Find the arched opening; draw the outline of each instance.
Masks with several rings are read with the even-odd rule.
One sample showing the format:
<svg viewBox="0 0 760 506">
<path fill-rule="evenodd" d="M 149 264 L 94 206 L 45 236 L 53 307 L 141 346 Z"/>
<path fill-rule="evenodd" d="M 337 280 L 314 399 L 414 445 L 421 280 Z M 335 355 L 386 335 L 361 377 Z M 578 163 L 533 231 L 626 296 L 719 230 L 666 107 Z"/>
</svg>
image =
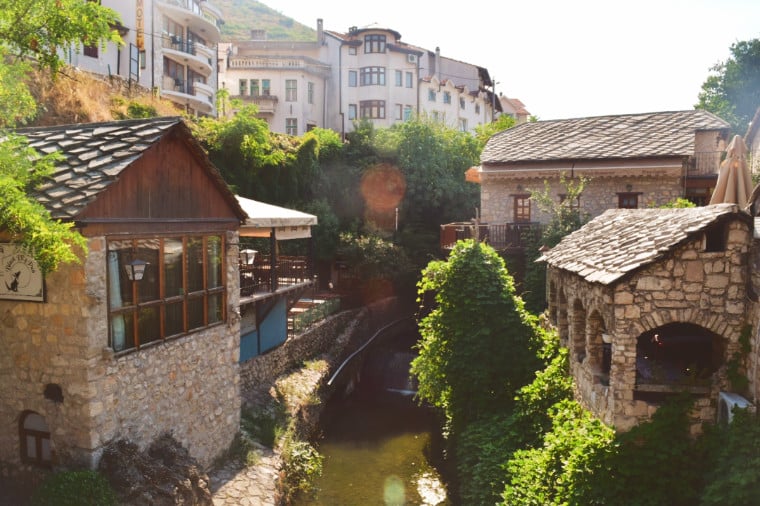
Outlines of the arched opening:
<svg viewBox="0 0 760 506">
<path fill-rule="evenodd" d="M 688 386 L 697 387 L 709 387 L 712 376 L 722 364 L 724 351 L 724 338 L 700 326 L 689 323 L 670 323 L 641 334 L 637 340 L 636 383 L 638 389 L 644 389 L 648 386 L 654 385 L 680 387 Z"/>
<path fill-rule="evenodd" d="M 605 385 L 609 385 L 609 376 L 611 365 L 611 343 L 605 342 L 606 328 L 604 321 L 600 313 L 595 309 L 590 315 L 588 321 L 588 349 L 590 366 L 598 372 L 599 381 Z"/>
<path fill-rule="evenodd" d="M 557 318 L 557 326 L 560 340 L 564 345 L 567 341 L 568 337 L 568 326 L 567 301 L 564 292 L 560 289 L 558 293 Z"/>
<path fill-rule="evenodd" d="M 49 429 L 46 421 L 44 417 L 38 413 L 31 411 L 24 411 L 19 420 L 19 426 L 21 457 L 22 462 L 44 467 L 49 467 L 52 463 L 52 456 L 53 452 Z"/>
<path fill-rule="evenodd" d="M 573 305 L 572 314 L 572 349 L 574 357 L 576 358 L 578 362 L 583 362 L 586 356 L 586 312 L 580 300 L 575 298 Z"/>
</svg>

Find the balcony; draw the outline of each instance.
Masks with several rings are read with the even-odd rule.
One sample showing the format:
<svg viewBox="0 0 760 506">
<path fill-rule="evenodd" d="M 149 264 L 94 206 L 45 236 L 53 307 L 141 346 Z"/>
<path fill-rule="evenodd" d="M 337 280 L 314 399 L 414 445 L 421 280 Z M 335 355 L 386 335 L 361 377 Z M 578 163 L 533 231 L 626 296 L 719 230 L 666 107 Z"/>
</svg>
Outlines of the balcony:
<svg viewBox="0 0 760 506">
<path fill-rule="evenodd" d="M 182 106 L 186 106 L 201 114 L 213 115 L 215 111 L 214 100 L 214 91 L 210 86 L 202 82 L 186 82 L 182 79 L 169 76 L 163 76 L 162 87 L 161 92 L 162 96 Z"/>
<path fill-rule="evenodd" d="M 173 60 L 183 65 L 190 67 L 196 72 L 206 77 L 210 76 L 214 70 L 213 59 L 214 54 L 212 49 L 200 43 L 191 41 L 184 40 L 176 35 L 163 35 L 162 40 L 163 54 Z"/>
<path fill-rule="evenodd" d="M 724 152 L 725 151 L 715 151 L 711 152 L 697 152 L 694 157 L 690 158 L 687 173 L 687 177 L 717 177 Z"/>
<path fill-rule="evenodd" d="M 208 2 L 196 0 L 159 0 L 157 4 L 160 10 L 178 23 L 198 34 L 208 42 L 214 44 L 219 42 L 221 37 L 219 26 L 221 19 L 221 12 L 215 7 Z"/>
<path fill-rule="evenodd" d="M 252 263 L 241 261 L 239 266 L 240 272 L 240 295 L 242 304 L 244 299 L 253 299 L 266 297 L 273 293 L 284 292 L 308 285 L 314 282 L 313 267 L 307 257 L 287 256 L 278 256 L 273 270 L 270 260 L 256 255 Z"/>
<path fill-rule="evenodd" d="M 525 223 L 483 224 L 478 225 L 477 240 L 486 242 L 497 250 L 525 248 L 530 238 L 529 234 L 540 233 L 541 229 L 540 223 L 534 222 Z M 473 233 L 475 228 L 472 222 L 459 222 L 441 225 L 440 236 L 440 245 L 442 250 L 451 250 L 457 241 L 474 238 Z"/>
<path fill-rule="evenodd" d="M 274 115 L 276 111 L 278 101 L 278 97 L 275 95 L 263 94 L 265 95 L 257 95 L 253 96 L 249 95 L 238 95 L 233 98 L 241 99 L 245 104 L 250 104 L 252 103 L 258 106 L 259 114 L 268 115 Z"/>
<path fill-rule="evenodd" d="M 307 72 L 311 74 L 323 77 L 329 77 L 330 70 L 329 66 L 322 62 L 315 59 L 306 57 L 252 56 L 230 56 L 228 63 L 230 69 L 261 70 L 287 70 Z"/>
</svg>

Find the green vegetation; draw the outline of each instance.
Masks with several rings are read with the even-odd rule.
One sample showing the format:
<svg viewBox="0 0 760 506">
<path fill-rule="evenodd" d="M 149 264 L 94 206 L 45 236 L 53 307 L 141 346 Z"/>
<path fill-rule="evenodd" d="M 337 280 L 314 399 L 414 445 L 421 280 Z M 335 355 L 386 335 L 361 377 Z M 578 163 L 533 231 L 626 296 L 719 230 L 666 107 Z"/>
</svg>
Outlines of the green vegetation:
<svg viewBox="0 0 760 506">
<path fill-rule="evenodd" d="M 35 492 L 31 500 L 32 506 L 109 506 L 118 504 L 115 493 L 104 476 L 97 472 L 88 470 L 81 471 L 66 471 L 58 472 L 49 476 Z"/>
<path fill-rule="evenodd" d="M 238 41 L 251 39 L 251 30 L 265 30 L 267 40 L 316 41 L 316 32 L 314 28 L 305 26 L 275 10 L 255 0 L 242 1 L 238 0 L 215 0 L 214 4 L 222 11 L 225 23 L 221 27 L 223 40 L 234 40 Z M 313 25 L 316 26 L 316 18 Z"/>
<path fill-rule="evenodd" d="M 760 103 L 760 39 L 755 38 L 747 41 L 739 41 L 731 45 L 731 56 L 725 61 L 717 63 L 710 69 L 711 73 L 703 83 L 698 102 L 694 107 L 712 112 L 729 122 L 736 133 L 743 135 L 754 115 Z"/>
</svg>

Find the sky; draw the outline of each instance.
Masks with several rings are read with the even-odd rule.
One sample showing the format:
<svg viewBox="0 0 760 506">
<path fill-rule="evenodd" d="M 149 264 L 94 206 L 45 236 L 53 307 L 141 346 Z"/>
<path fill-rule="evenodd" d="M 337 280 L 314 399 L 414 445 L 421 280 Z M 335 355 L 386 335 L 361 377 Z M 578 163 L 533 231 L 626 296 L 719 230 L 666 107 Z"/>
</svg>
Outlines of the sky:
<svg viewBox="0 0 760 506">
<path fill-rule="evenodd" d="M 392 0 L 353 2 L 342 0 L 261 0 L 263 4 L 314 29 L 318 18 L 323 19 L 326 31 L 347 32 L 350 26 L 390 28 L 400 33 L 404 42 L 430 50 L 440 47 L 442 56 L 485 67 L 496 84 L 496 93 L 521 100 L 531 114 L 542 120 L 621 114 L 692 109 L 697 102 L 699 93 L 713 66 L 730 58 L 731 44 L 760 37 L 760 0 L 535 0 L 483 2 L 423 2 L 419 0 Z"/>
</svg>

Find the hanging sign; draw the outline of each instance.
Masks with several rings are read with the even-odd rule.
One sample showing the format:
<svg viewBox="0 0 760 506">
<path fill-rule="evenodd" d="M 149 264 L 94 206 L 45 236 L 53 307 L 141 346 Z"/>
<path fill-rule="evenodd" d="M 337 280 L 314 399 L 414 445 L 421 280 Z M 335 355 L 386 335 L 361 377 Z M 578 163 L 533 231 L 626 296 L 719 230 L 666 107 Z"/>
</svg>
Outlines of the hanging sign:
<svg viewBox="0 0 760 506">
<path fill-rule="evenodd" d="M 43 275 L 37 263 L 31 254 L 24 248 L 18 244 L 0 243 L 0 299 L 44 302 Z"/>
</svg>

